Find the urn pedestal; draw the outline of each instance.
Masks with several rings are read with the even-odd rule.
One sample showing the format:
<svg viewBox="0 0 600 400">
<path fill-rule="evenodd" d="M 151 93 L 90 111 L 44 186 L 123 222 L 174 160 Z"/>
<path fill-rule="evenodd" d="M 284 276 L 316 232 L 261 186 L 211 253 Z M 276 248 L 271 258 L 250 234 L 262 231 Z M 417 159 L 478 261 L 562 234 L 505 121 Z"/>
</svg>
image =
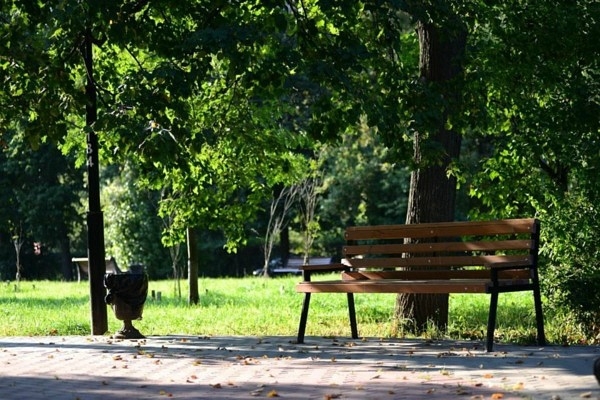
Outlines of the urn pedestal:
<svg viewBox="0 0 600 400">
<path fill-rule="evenodd" d="M 116 339 L 140 339 L 146 337 L 133 326 L 132 321 L 137 320 L 142 318 L 143 308 L 147 297 L 148 287 L 148 278 L 142 266 L 130 266 L 129 272 L 121 273 L 110 273 L 105 275 L 104 284 L 108 291 L 105 300 L 107 304 L 111 305 L 117 319 L 123 321 L 123 327 L 112 336 Z"/>
</svg>

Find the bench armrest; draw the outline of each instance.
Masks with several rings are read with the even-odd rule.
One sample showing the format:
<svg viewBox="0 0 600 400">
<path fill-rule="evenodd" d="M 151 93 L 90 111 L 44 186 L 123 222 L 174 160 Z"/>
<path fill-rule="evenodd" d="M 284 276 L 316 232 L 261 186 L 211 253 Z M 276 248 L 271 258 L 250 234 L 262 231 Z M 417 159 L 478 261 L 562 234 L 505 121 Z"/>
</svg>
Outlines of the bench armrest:
<svg viewBox="0 0 600 400">
<path fill-rule="evenodd" d="M 347 270 L 351 268 L 350 266 L 340 263 L 330 263 L 332 264 L 316 265 L 303 265 L 299 267 L 300 270 L 310 272 L 326 272 L 331 271 L 329 272 L 342 271 Z"/>
</svg>

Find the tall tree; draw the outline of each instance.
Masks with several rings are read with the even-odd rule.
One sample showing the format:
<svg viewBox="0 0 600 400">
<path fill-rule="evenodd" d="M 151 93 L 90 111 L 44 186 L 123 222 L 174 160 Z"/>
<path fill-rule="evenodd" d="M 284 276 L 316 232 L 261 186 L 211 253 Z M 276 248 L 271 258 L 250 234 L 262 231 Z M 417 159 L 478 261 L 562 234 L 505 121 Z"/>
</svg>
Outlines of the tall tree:
<svg viewBox="0 0 600 400">
<path fill-rule="evenodd" d="M 406 224 L 449 221 L 454 221 L 457 184 L 456 178 L 448 173 L 450 165 L 458 159 L 461 146 L 461 133 L 449 128 L 449 119 L 456 116 L 458 108 L 457 102 L 461 97 L 461 84 L 466 44 L 467 29 L 460 16 L 451 14 L 437 20 L 418 20 L 417 27 L 420 50 L 419 68 L 422 96 L 430 101 L 422 105 L 428 109 L 420 111 L 433 115 L 433 119 L 414 133 L 414 160 L 416 167 L 411 176 L 407 215 Z M 400 317 L 412 321 L 418 330 L 423 330 L 429 321 L 444 329 L 448 321 L 448 295 L 414 294 L 399 294 L 397 301 L 397 311 Z"/>
</svg>

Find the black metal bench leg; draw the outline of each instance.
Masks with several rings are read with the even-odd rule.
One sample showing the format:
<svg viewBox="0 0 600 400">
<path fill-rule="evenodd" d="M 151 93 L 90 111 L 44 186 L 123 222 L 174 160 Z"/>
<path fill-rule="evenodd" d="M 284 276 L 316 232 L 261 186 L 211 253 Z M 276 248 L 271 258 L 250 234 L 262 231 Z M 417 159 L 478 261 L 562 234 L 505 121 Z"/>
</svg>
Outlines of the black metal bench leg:
<svg viewBox="0 0 600 400">
<path fill-rule="evenodd" d="M 486 349 L 489 353 L 493 351 L 494 338 L 494 334 L 496 322 L 497 307 L 498 301 L 498 292 L 494 292 L 491 293 L 489 313 L 488 317 L 487 338 Z"/>
<path fill-rule="evenodd" d="M 533 291 L 535 311 L 536 315 L 537 333 L 537 337 L 538 345 L 542 346 L 546 346 L 546 341 L 544 329 L 544 320 L 543 316 L 542 309 L 541 295 L 539 285 L 535 286 Z"/>
<path fill-rule="evenodd" d="M 304 343 L 305 330 L 306 326 L 309 307 L 311 295 L 311 293 L 305 293 L 305 297 L 303 303 L 298 333 L 297 339 L 297 343 Z"/>
<path fill-rule="evenodd" d="M 347 293 L 348 304 L 351 333 L 353 339 L 358 339 L 357 323 L 356 319 L 355 306 L 354 300 L 353 293 Z"/>
</svg>

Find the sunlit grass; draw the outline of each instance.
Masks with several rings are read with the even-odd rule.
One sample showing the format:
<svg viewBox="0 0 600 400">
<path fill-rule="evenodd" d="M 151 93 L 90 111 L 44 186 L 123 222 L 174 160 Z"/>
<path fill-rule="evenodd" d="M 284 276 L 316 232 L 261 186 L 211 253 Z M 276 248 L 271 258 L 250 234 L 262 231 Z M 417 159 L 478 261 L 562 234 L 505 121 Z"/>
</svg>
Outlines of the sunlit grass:
<svg viewBox="0 0 600 400">
<path fill-rule="evenodd" d="M 269 279 L 248 277 L 244 278 L 199 279 L 200 305 L 189 306 L 187 302 L 187 282 L 181 281 L 183 298 L 179 298 L 173 281 L 152 281 L 149 285 L 149 295 L 144 308 L 143 319 L 133 324 L 146 335 L 165 335 L 174 334 L 201 335 L 296 336 L 303 297 L 293 288 L 300 278 L 292 277 Z M 17 285 L 12 282 L 0 284 L 0 336 L 87 335 L 91 330 L 89 294 L 89 282 L 26 282 Z M 535 322 L 531 292 L 500 294 L 496 336 L 503 341 L 527 344 L 532 343 L 535 337 Z M 450 300 L 450 317 L 448 330 L 445 336 L 456 339 L 484 339 L 486 330 L 489 301 L 488 295 L 451 295 Z M 306 335 L 349 337 L 350 332 L 345 294 L 323 294 L 312 295 Z M 359 335 L 366 337 L 388 337 L 398 335 L 392 322 L 396 296 L 392 294 L 356 294 L 356 301 Z M 546 331 L 548 340 L 558 342 L 585 342 L 585 338 L 577 337 L 577 329 L 564 326 L 564 321 L 555 321 L 546 315 Z M 108 308 L 109 334 L 119 329 L 122 325 Z M 566 331 L 570 332 L 568 339 L 564 338 Z"/>
</svg>

